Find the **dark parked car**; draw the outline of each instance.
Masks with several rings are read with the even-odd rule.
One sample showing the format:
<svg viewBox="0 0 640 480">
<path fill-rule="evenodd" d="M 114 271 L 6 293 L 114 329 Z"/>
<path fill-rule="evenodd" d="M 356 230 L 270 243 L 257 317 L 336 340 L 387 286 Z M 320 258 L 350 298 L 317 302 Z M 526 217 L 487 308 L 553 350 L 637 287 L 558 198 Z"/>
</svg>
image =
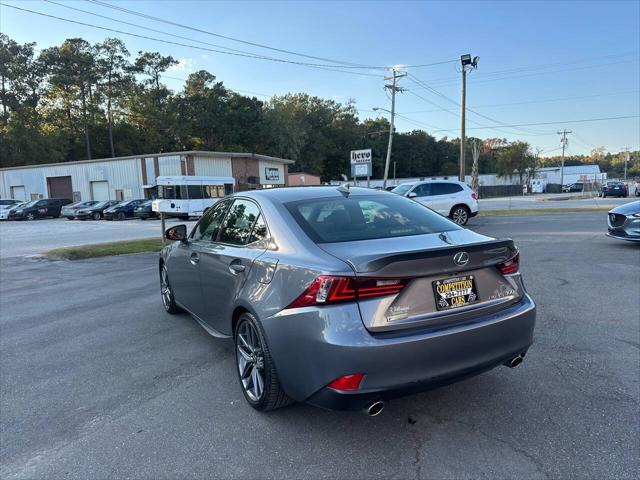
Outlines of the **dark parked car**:
<svg viewBox="0 0 640 480">
<path fill-rule="evenodd" d="M 236 369 L 242 391 L 249 405 L 263 412 L 299 401 L 333 409 L 364 409 L 370 416 L 379 414 L 387 398 L 428 389 L 486 371 L 501 364 L 514 368 L 521 363 L 533 340 L 536 306 L 525 290 L 519 271 L 519 253 L 512 240 L 491 238 L 464 228 L 413 200 L 393 193 L 364 188 L 318 187 L 267 189 L 236 193 L 216 203 L 187 235 L 186 225 L 176 225 L 164 233 L 173 242 L 160 253 L 159 266 L 162 303 L 169 314 L 187 310 L 213 336 L 232 337 L 235 343 Z"/>
<path fill-rule="evenodd" d="M 584 183 L 580 182 L 576 182 L 568 185 L 564 185 L 562 188 L 562 192 L 568 193 L 577 192 L 582 192 L 584 188 Z"/>
<path fill-rule="evenodd" d="M 76 218 L 82 220 L 92 219 L 95 220 L 99 220 L 103 218 L 103 214 L 104 210 L 113 206 L 121 202 L 114 200 L 107 201 L 102 201 L 95 204 L 87 208 L 76 211 Z"/>
<path fill-rule="evenodd" d="M 159 218 L 158 213 L 152 210 L 152 200 L 147 200 L 139 205 L 138 207 L 134 209 L 134 216 L 143 220 L 150 218 L 156 219 Z"/>
<path fill-rule="evenodd" d="M 83 201 L 85 202 L 80 202 L 73 204 L 64 206 L 61 211 L 61 215 L 69 220 L 75 219 L 77 212 L 80 210 L 90 207 L 100 202 L 96 201 Z"/>
<path fill-rule="evenodd" d="M 22 219 L 31 220 L 38 218 L 52 217 L 57 218 L 61 216 L 61 210 L 63 206 L 72 203 L 71 199 L 59 198 L 52 198 L 48 199 L 34 200 L 17 209 L 9 211 L 9 219 L 22 220 Z"/>
<path fill-rule="evenodd" d="M 135 209 L 142 203 L 146 201 L 145 199 L 134 199 L 136 200 L 125 201 L 118 203 L 118 204 L 108 208 L 104 211 L 103 215 L 106 220 L 123 220 L 127 218 L 133 218 Z"/>
<path fill-rule="evenodd" d="M 602 188 L 600 196 L 603 197 L 611 196 L 622 197 L 628 197 L 628 190 L 627 186 L 624 182 L 618 181 L 608 181 Z"/>
<path fill-rule="evenodd" d="M 631 241 L 640 242 L 640 201 L 635 201 L 618 206 L 608 212 L 608 231 L 607 236 L 614 238 Z"/>
</svg>

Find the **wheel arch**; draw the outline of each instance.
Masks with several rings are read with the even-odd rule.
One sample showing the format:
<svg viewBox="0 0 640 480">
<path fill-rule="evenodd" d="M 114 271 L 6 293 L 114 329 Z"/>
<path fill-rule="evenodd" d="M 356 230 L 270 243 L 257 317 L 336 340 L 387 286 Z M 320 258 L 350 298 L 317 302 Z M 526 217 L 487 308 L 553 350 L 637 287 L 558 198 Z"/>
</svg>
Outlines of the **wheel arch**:
<svg viewBox="0 0 640 480">
<path fill-rule="evenodd" d="M 469 214 L 471 213 L 471 209 L 467 204 L 463 203 L 458 203 L 454 205 L 453 205 L 450 210 L 449 212 L 449 216 L 451 216 L 456 208 L 461 207 L 465 209 L 468 213 Z"/>
</svg>

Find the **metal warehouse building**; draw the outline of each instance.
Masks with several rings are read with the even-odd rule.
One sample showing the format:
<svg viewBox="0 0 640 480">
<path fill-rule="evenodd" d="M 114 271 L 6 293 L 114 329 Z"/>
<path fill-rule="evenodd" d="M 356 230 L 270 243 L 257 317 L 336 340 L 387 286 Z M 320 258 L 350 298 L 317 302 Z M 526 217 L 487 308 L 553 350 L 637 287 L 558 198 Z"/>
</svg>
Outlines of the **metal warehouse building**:
<svg viewBox="0 0 640 480">
<path fill-rule="evenodd" d="M 148 190 L 154 188 L 157 176 L 191 175 L 235 177 L 237 190 L 244 190 L 287 185 L 288 165 L 295 162 L 290 160 L 251 153 L 242 153 L 199 151 L 185 151 L 111 158 L 7 168 L 0 169 L 0 198 L 11 198 L 21 200 L 31 200 L 50 197 L 61 197 L 75 200 L 124 200 L 148 197 Z"/>
</svg>

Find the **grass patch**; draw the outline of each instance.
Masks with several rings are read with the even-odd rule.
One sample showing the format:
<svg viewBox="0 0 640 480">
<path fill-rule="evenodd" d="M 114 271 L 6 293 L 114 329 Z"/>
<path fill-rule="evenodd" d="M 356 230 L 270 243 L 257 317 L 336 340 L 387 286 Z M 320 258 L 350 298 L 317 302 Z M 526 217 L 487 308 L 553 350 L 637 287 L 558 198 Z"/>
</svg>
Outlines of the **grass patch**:
<svg viewBox="0 0 640 480">
<path fill-rule="evenodd" d="M 95 244 L 59 248 L 48 251 L 43 254 L 46 257 L 53 259 L 78 260 L 99 257 L 148 252 L 156 252 L 161 250 L 163 246 L 162 242 L 160 238 L 149 238 L 144 239 Z"/>
<path fill-rule="evenodd" d="M 543 214 L 571 213 L 582 212 L 604 212 L 609 211 L 612 207 L 611 206 L 607 207 L 561 208 L 535 209 L 524 209 L 498 210 L 482 211 L 478 214 L 482 216 L 501 215 L 520 215 Z"/>
</svg>

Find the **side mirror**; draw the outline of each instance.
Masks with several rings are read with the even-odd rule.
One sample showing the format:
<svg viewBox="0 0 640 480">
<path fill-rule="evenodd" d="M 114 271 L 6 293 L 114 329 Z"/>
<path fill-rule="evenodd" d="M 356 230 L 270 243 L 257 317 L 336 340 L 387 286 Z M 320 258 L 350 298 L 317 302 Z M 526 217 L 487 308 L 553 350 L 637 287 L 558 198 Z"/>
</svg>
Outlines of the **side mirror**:
<svg viewBox="0 0 640 480">
<path fill-rule="evenodd" d="M 417 194 L 415 192 L 411 192 L 408 194 L 408 198 L 413 198 L 417 197 Z"/>
<path fill-rule="evenodd" d="M 165 235 L 166 239 L 173 241 L 185 241 L 187 237 L 186 225 L 182 224 L 181 225 L 177 225 L 170 228 L 165 231 Z"/>
</svg>

